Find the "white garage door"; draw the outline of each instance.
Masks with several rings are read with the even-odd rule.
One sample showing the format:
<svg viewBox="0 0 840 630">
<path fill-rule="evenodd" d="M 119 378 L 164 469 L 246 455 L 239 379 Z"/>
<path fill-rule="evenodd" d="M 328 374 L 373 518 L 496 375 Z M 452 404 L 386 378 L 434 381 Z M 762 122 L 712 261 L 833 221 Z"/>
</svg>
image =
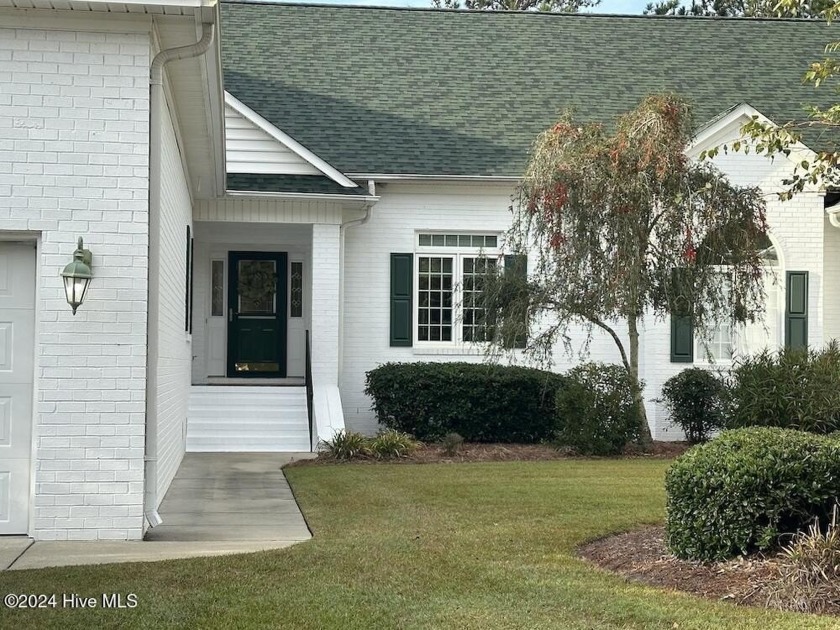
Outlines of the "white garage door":
<svg viewBox="0 0 840 630">
<path fill-rule="evenodd" d="M 36 255 L 34 244 L 0 243 L 0 534 L 27 534 L 29 518 L 32 418 L 32 395 L 34 348 L 34 320 Z"/>
</svg>

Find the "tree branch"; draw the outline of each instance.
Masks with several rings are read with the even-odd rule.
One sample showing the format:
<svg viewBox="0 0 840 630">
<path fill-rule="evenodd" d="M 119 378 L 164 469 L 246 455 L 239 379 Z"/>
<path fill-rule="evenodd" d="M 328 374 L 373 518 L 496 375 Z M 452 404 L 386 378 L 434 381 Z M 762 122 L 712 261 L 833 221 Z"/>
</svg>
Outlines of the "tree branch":
<svg viewBox="0 0 840 630">
<path fill-rule="evenodd" d="M 599 319 L 592 317 L 587 317 L 587 319 L 595 325 L 607 332 L 613 339 L 619 350 L 623 364 L 627 370 L 629 375 L 631 372 L 631 368 L 623 344 L 615 331 L 608 325 Z"/>
</svg>

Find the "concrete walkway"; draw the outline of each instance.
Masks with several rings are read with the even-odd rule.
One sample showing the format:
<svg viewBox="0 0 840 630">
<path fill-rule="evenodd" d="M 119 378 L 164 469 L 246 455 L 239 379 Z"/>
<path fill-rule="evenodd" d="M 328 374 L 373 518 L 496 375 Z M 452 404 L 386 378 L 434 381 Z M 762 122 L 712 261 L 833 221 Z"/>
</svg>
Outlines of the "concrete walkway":
<svg viewBox="0 0 840 630">
<path fill-rule="evenodd" d="M 310 538 L 310 533 L 280 467 L 291 460 L 315 457 L 308 453 L 190 453 L 185 457 L 159 509 L 164 524 L 148 531 L 145 541 L 97 541 L 93 542 L 33 541 L 26 537 L 0 537 L 0 570 L 124 562 L 138 562 L 250 552 L 282 548 Z"/>
</svg>

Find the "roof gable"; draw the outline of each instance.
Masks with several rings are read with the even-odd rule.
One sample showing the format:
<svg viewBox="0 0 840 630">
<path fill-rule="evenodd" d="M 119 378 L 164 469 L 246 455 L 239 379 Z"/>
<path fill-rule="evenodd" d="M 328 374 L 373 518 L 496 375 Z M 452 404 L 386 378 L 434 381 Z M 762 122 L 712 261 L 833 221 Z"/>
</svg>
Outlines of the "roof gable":
<svg viewBox="0 0 840 630">
<path fill-rule="evenodd" d="M 323 175 L 342 187 L 355 189 L 357 185 L 340 172 L 241 102 L 231 94 L 225 92 L 225 137 L 227 172 L 232 173 L 283 175 Z"/>
</svg>

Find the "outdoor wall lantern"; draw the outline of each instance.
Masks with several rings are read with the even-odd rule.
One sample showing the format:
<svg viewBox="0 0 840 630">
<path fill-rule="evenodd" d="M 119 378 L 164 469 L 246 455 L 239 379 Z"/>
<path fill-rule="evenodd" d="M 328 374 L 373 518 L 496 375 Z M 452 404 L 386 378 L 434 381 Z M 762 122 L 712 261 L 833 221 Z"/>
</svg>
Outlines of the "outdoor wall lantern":
<svg viewBox="0 0 840 630">
<path fill-rule="evenodd" d="M 73 255 L 73 261 L 66 266 L 61 274 L 63 281 L 67 301 L 75 315 L 78 307 L 83 303 L 92 277 L 91 267 L 92 255 L 90 251 L 83 248 L 83 240 L 80 236 L 78 240 L 78 246 Z"/>
</svg>

